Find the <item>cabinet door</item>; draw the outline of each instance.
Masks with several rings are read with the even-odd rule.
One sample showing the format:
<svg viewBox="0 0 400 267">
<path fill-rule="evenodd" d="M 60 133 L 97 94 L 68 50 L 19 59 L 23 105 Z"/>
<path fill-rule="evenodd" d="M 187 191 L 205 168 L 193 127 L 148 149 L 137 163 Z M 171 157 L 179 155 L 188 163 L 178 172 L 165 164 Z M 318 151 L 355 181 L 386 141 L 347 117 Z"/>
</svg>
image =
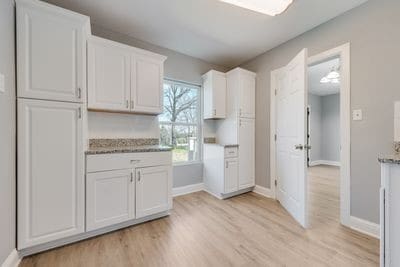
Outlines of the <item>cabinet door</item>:
<svg viewBox="0 0 400 267">
<path fill-rule="evenodd" d="M 135 207 L 133 170 L 117 170 L 115 171 L 111 171 L 92 173 L 87 174 L 86 181 L 86 230 L 88 231 L 123 222 L 134 218 Z"/>
<path fill-rule="evenodd" d="M 226 77 L 224 73 L 218 72 L 213 70 L 206 73 L 203 77 L 204 104 L 203 105 L 204 119 L 221 119 L 226 117 Z"/>
<path fill-rule="evenodd" d="M 131 73 L 132 87 L 131 85 L 132 105 L 131 110 L 135 112 L 142 113 L 159 114 L 163 112 L 162 98 L 163 86 L 163 62 L 148 56 L 138 55 L 136 56 L 132 56 L 132 60 L 131 67 L 132 65 Z"/>
<path fill-rule="evenodd" d="M 136 169 L 136 217 L 139 218 L 143 217 L 167 210 L 172 208 L 172 197 L 171 193 L 172 189 L 172 171 L 170 166 L 160 166 L 154 167 L 140 168 Z"/>
<path fill-rule="evenodd" d="M 239 100 L 240 102 L 240 117 L 245 118 L 255 118 L 255 77 L 251 74 L 245 73 L 241 73 L 240 76 L 240 88 L 239 86 L 240 96 Z"/>
<path fill-rule="evenodd" d="M 95 37 L 90 39 L 88 46 L 88 108 L 91 109 L 117 111 L 130 111 L 130 50 L 122 48 L 110 41 Z"/>
<path fill-rule="evenodd" d="M 224 192 L 225 194 L 233 192 L 238 190 L 238 159 L 236 158 L 228 158 L 230 159 L 225 159 L 225 171 L 224 188 Z"/>
<path fill-rule="evenodd" d="M 89 18 L 61 8 L 37 1 L 17 1 L 17 62 L 18 96 L 22 97 L 38 99 L 56 100 L 74 102 L 84 102 L 86 98 L 86 38 L 89 27 Z"/>
<path fill-rule="evenodd" d="M 253 119 L 239 119 L 239 189 L 247 188 L 255 185 L 255 124 Z"/>
<path fill-rule="evenodd" d="M 81 105 L 76 103 L 56 102 L 37 100 L 18 99 L 18 249 L 21 249 L 70 236 L 84 232 L 84 159 L 81 111 Z"/>
</svg>

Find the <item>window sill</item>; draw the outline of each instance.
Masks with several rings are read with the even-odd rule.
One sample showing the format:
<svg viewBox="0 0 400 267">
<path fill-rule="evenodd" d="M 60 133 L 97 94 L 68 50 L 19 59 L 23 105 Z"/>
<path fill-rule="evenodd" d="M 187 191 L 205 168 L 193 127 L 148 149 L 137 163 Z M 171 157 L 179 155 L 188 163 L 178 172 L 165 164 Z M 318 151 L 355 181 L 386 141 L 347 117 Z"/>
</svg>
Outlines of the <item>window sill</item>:
<svg viewBox="0 0 400 267">
<path fill-rule="evenodd" d="M 196 161 L 180 162 L 173 163 L 173 167 L 187 166 L 192 165 L 202 164 L 202 161 L 196 160 Z"/>
</svg>

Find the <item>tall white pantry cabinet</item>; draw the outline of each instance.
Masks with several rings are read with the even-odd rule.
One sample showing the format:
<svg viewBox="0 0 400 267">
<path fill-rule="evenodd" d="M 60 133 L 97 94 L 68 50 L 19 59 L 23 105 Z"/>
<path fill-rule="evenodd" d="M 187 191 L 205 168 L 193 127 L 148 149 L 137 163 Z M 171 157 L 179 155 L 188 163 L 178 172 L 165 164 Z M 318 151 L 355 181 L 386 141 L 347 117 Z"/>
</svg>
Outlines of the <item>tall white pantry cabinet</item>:
<svg viewBox="0 0 400 267">
<path fill-rule="evenodd" d="M 19 250 L 84 232 L 84 125 L 86 94 L 86 47 L 87 37 L 90 32 L 90 22 L 88 17 L 38 1 L 28 0 L 17 0 L 17 81 L 18 157 L 18 226 L 17 246 Z"/>
</svg>

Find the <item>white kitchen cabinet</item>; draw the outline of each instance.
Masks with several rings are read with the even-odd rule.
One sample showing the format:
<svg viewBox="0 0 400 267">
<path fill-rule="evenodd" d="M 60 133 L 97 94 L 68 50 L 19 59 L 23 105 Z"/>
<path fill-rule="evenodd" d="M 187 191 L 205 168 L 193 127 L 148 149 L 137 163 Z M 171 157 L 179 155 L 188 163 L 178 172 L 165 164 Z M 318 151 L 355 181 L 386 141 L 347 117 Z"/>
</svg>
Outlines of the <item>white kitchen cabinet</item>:
<svg viewBox="0 0 400 267">
<path fill-rule="evenodd" d="M 239 171 L 238 148 L 237 146 L 227 146 L 216 144 L 204 144 L 204 154 L 203 165 L 204 167 L 203 171 L 205 190 L 218 198 L 222 199 L 230 197 L 236 194 L 243 193 L 239 187 Z"/>
<path fill-rule="evenodd" d="M 136 169 L 136 217 L 141 218 L 149 215 L 168 210 L 172 207 L 172 202 L 171 191 L 168 189 L 172 187 L 172 171 L 170 167 L 166 166 L 159 166 L 155 167 L 151 167 L 141 168 Z"/>
<path fill-rule="evenodd" d="M 86 102 L 86 46 L 87 36 L 90 35 L 90 22 L 89 17 L 58 7 L 40 1 L 24 0 L 17 0 L 17 85 L 17 93 L 19 97 L 54 100 L 73 102 Z"/>
<path fill-rule="evenodd" d="M 128 46 L 123 44 L 98 37 L 92 36 L 88 42 L 88 108 L 91 110 L 153 114 L 159 114 L 163 112 L 163 65 L 166 57 L 140 49 Z"/>
<path fill-rule="evenodd" d="M 230 114 L 237 114 L 238 117 L 247 118 L 255 118 L 255 84 L 256 74 L 252 72 L 240 68 L 236 68 L 226 73 L 227 81 L 227 95 L 228 109 Z"/>
<path fill-rule="evenodd" d="M 82 130 L 83 125 L 81 104 L 75 103 L 57 102 L 42 100 L 18 99 L 18 200 L 18 249 L 22 249 L 84 232 L 84 154 Z"/>
<path fill-rule="evenodd" d="M 225 73 L 220 72 L 212 70 L 202 76 L 203 78 L 203 85 L 204 99 L 203 104 L 204 119 L 222 119 L 226 117 L 226 92 L 227 88 L 226 79 Z"/>
<path fill-rule="evenodd" d="M 239 121 L 239 183 L 239 189 L 250 187 L 255 185 L 255 123 L 253 119 L 248 119 L 240 118 Z"/>
<path fill-rule="evenodd" d="M 132 105 L 131 109 L 135 112 L 142 113 L 161 114 L 163 111 L 163 61 L 156 59 L 152 56 L 141 55 L 132 56 L 132 63 L 131 76 L 132 84 L 131 91 Z"/>
<path fill-rule="evenodd" d="M 88 231 L 123 222 L 135 218 L 135 183 L 133 170 L 126 169 L 120 170 L 100 172 L 91 173 L 87 174 L 86 181 L 86 230 Z"/>
<path fill-rule="evenodd" d="M 225 194 L 234 192 L 238 190 L 238 176 L 239 178 L 238 169 L 239 165 L 238 163 L 238 159 L 236 158 L 228 158 L 226 160 L 225 158 L 225 163 L 224 184 L 224 192 Z"/>
<path fill-rule="evenodd" d="M 381 255 L 381 267 L 394 267 L 400 266 L 400 257 L 399 253 L 400 247 L 400 233 L 399 229 L 400 221 L 400 163 L 393 163 L 390 162 L 381 164 L 381 181 L 380 214 L 381 236 L 380 240 L 381 244 L 380 257 Z"/>
<path fill-rule="evenodd" d="M 88 43 L 88 108 L 93 109 L 117 111 L 130 111 L 130 99 L 131 92 L 130 75 L 131 53 L 129 49 L 115 42 L 96 37 L 91 37 Z"/>
</svg>

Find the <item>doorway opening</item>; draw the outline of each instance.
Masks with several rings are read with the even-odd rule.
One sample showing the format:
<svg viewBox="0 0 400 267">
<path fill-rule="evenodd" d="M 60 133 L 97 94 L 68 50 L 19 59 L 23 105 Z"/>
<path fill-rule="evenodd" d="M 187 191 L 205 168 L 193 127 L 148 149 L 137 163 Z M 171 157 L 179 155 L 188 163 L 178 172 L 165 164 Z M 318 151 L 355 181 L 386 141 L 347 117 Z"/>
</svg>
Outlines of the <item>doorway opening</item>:
<svg viewBox="0 0 400 267">
<path fill-rule="evenodd" d="M 340 222 L 340 86 L 340 57 L 336 57 L 325 59 L 324 61 L 311 64 L 307 67 L 308 83 L 307 129 L 307 151 L 308 211 L 309 222 L 311 227 L 315 226 L 321 223 Z"/>
</svg>

